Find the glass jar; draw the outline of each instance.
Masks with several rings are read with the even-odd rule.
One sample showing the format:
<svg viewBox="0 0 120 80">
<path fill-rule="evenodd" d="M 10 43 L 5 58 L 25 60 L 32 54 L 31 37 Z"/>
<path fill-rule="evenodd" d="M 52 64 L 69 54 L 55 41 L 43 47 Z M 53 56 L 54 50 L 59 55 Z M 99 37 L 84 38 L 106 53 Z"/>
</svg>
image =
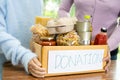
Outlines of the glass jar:
<svg viewBox="0 0 120 80">
<path fill-rule="evenodd" d="M 54 37 L 41 37 L 40 40 L 39 44 L 43 46 L 56 46 L 56 40 L 55 42 Z"/>
</svg>

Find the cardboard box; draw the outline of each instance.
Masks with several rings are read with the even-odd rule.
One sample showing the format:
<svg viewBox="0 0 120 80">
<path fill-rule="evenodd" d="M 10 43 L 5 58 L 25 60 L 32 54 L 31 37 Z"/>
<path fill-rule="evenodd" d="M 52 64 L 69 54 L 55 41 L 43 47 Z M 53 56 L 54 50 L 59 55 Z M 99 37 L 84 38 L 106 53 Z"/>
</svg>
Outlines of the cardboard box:
<svg viewBox="0 0 120 80">
<path fill-rule="evenodd" d="M 33 49 L 35 53 L 39 56 L 39 59 L 42 63 L 42 67 L 46 68 L 47 74 L 44 76 L 53 76 L 62 75 L 79 74 L 87 73 L 100 72 L 104 72 L 103 66 L 104 67 L 106 63 L 103 63 L 102 58 L 103 60 L 103 57 L 107 56 L 107 51 L 108 46 L 106 45 L 97 45 L 81 46 L 42 46 L 34 42 L 32 44 L 34 47 L 34 49 Z"/>
</svg>

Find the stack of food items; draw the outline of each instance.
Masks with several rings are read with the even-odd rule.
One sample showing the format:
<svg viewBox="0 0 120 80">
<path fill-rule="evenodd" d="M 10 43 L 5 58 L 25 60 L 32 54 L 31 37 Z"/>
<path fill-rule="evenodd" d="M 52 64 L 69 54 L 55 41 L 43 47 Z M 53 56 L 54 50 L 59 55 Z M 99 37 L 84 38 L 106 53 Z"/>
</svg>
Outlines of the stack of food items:
<svg viewBox="0 0 120 80">
<path fill-rule="evenodd" d="M 33 41 L 41 45 L 46 46 L 56 46 L 54 45 L 61 46 L 77 46 L 81 45 L 80 43 L 80 39 L 81 39 L 77 32 L 76 31 L 74 27 L 75 23 L 76 25 L 77 20 L 76 18 L 72 18 L 68 17 L 70 18 L 66 17 L 62 17 L 64 18 L 50 19 L 48 20 L 45 27 L 45 23 L 43 26 L 42 23 L 39 22 L 39 24 L 36 24 L 31 27 L 31 30 L 33 34 L 33 38 L 32 36 Z M 38 20 L 38 17 L 37 18 Z"/>
</svg>

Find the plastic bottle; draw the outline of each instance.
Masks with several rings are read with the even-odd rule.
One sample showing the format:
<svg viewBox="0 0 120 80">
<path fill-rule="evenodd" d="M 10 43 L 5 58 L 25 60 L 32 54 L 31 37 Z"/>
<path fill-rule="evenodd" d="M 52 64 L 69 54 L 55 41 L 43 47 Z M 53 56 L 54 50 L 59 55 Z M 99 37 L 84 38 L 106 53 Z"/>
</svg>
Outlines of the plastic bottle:
<svg viewBox="0 0 120 80">
<path fill-rule="evenodd" d="M 108 40 L 107 35 L 107 29 L 103 27 L 101 28 L 101 32 L 97 34 L 95 38 L 94 45 L 106 45 L 107 43 L 107 38 Z"/>
<path fill-rule="evenodd" d="M 84 23 L 86 23 L 88 27 L 87 27 L 89 32 L 92 32 L 92 25 L 90 21 L 91 16 L 89 15 L 85 15 L 84 18 Z"/>
<path fill-rule="evenodd" d="M 92 32 L 92 25 L 90 21 L 91 16 L 90 15 L 86 15 L 84 16 L 84 20 L 83 24 L 84 24 L 82 29 L 84 30 L 79 33 L 79 34 L 81 38 L 80 44 L 85 45 L 90 45 L 91 44 Z"/>
</svg>

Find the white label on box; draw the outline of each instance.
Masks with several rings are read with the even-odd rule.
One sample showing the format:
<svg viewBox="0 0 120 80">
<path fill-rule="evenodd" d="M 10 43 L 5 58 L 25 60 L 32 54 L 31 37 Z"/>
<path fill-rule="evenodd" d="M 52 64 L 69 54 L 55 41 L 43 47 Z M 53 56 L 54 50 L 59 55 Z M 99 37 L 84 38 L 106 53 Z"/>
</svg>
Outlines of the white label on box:
<svg viewBox="0 0 120 80">
<path fill-rule="evenodd" d="M 73 72 L 88 71 L 94 70 L 98 70 L 103 69 L 103 63 L 102 61 L 104 53 L 104 49 L 98 49 L 96 50 L 53 50 L 55 51 L 51 50 L 49 51 L 48 62 L 48 73 L 60 73 Z"/>
</svg>

